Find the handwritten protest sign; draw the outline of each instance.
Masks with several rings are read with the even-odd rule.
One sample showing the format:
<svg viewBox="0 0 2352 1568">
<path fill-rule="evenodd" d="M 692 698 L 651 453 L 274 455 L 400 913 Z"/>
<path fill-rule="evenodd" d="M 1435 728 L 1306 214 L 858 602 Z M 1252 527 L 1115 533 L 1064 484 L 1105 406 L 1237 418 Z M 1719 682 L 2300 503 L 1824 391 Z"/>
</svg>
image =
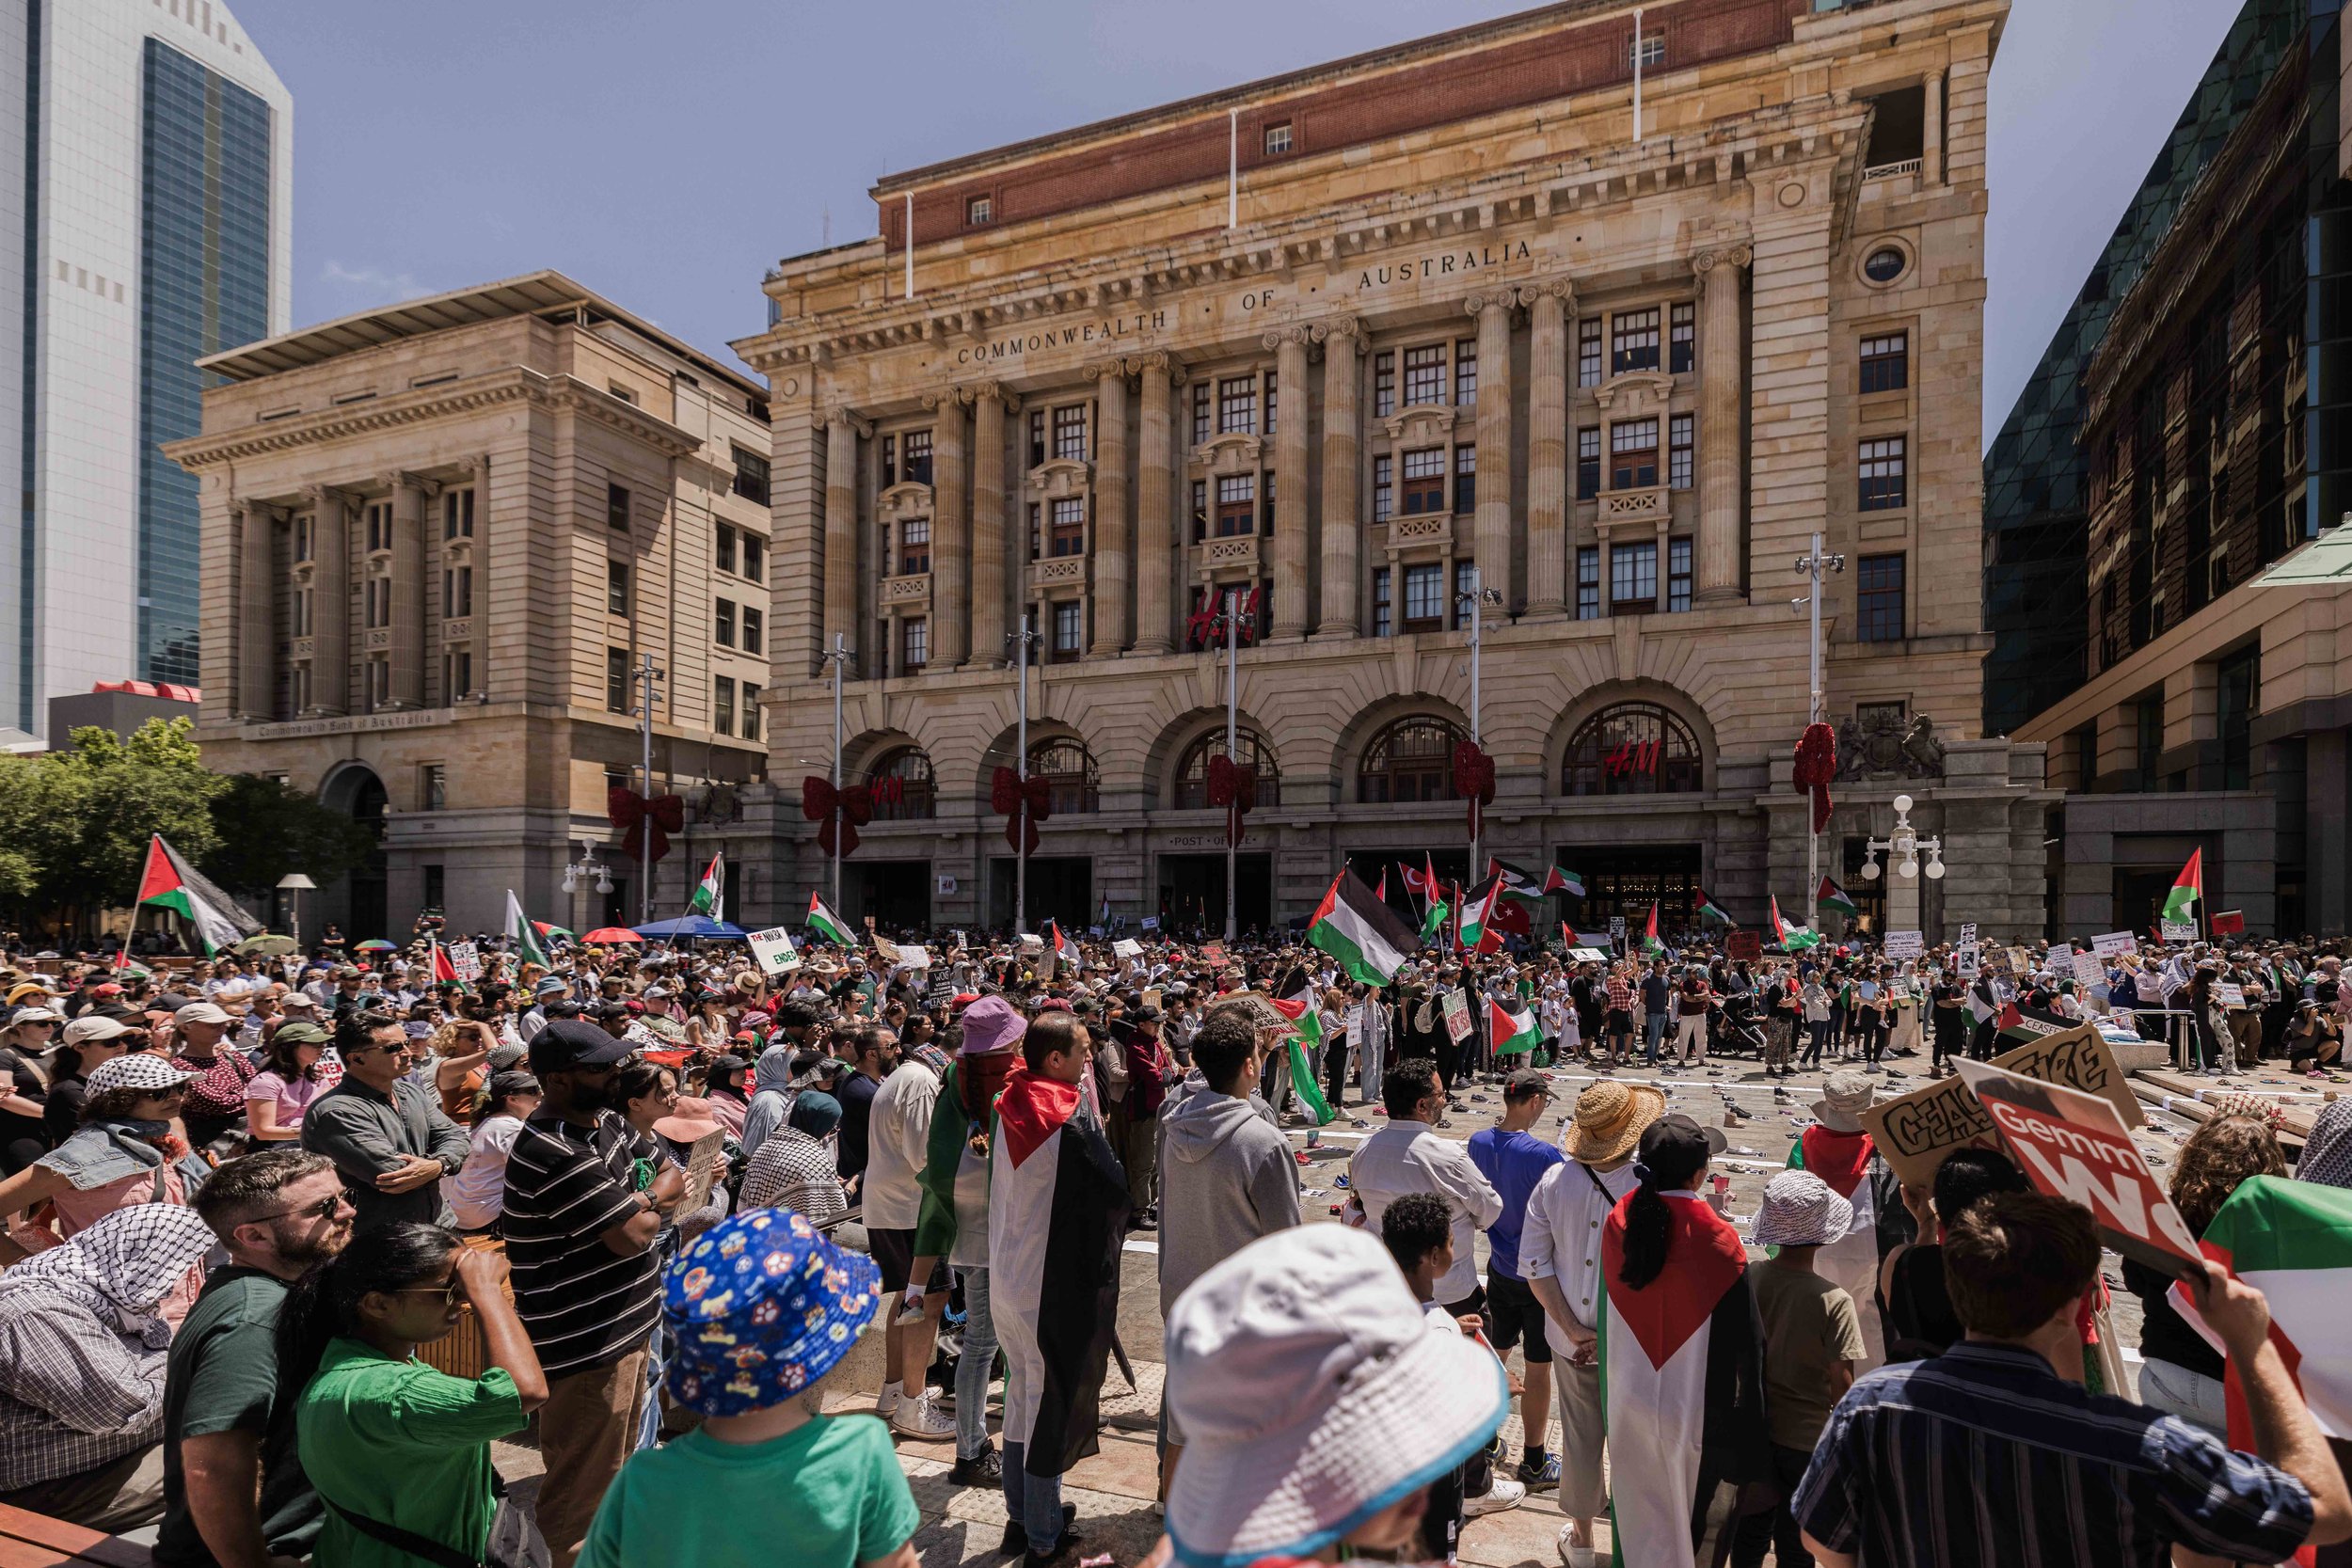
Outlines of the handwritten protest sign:
<svg viewBox="0 0 2352 1568">
<path fill-rule="evenodd" d="M 453 970 L 457 979 L 469 983 L 480 979 L 483 970 L 482 961 L 477 945 L 469 941 L 448 943 L 444 950 L 449 957 Z"/>
<path fill-rule="evenodd" d="M 1762 938 L 1758 931 L 1734 931 L 1726 937 L 1726 954 L 1733 960 L 1758 961 L 1762 956 Z"/>
<path fill-rule="evenodd" d="M 755 958 L 764 973 L 771 974 L 782 974 L 800 968 L 802 960 L 795 948 L 788 928 L 777 927 L 748 934 L 747 940 Z"/>
<path fill-rule="evenodd" d="M 1451 1037 L 1457 1044 L 1469 1039 L 1473 1030 L 1467 994 L 1460 990 L 1449 990 L 1444 993 L 1441 1006 L 1445 1023 Z"/>
<path fill-rule="evenodd" d="M 1998 1148 L 1994 1127 L 1977 1099 L 1960 1079 L 1944 1079 L 1859 1113 L 1859 1120 L 1899 1180 L 1924 1185 L 1951 1150 L 1963 1147 Z M 2054 1083 L 2105 1099 L 2129 1125 L 2137 1125 L 2143 1116 L 2113 1053 L 2095 1025 L 2085 1024 L 2048 1035 L 1994 1058 L 1994 1065 L 2039 1081 Z"/>
<path fill-rule="evenodd" d="M 2113 957 L 2135 952 L 2137 947 L 2137 938 L 2131 931 L 2104 933 L 2091 938 L 2091 951 L 2102 958 Z"/>
<path fill-rule="evenodd" d="M 1114 942 L 1112 945 L 1114 956 L 1122 958 L 1134 958 L 1141 957 L 1143 950 L 1141 943 L 1134 939 L 1120 939 Z"/>
<path fill-rule="evenodd" d="M 2095 952 L 2075 952 L 2073 956 L 2073 976 L 2078 984 L 2087 987 L 2104 986 L 2107 981 L 2104 958 Z"/>
<path fill-rule="evenodd" d="M 1887 930 L 1883 942 L 1883 952 L 1885 957 L 1892 959 L 1915 958 L 1924 952 L 1924 934 L 1917 929 Z"/>
</svg>

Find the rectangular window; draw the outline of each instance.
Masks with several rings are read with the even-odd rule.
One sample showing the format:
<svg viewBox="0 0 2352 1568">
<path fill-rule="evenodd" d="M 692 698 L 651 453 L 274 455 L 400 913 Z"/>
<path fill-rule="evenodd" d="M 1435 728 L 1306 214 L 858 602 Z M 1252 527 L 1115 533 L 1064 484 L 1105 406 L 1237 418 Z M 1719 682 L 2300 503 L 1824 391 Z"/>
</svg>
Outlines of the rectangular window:
<svg viewBox="0 0 2352 1568">
<path fill-rule="evenodd" d="M 2221 657 L 2216 664 L 2217 722 L 2221 752 L 2221 788 L 2234 790 L 2249 789 L 2251 781 L 2251 722 L 2258 705 L 2260 683 L 2259 644 Z"/>
<path fill-rule="evenodd" d="M 1476 446 L 1467 444 L 1454 448 L 1454 511 L 1458 514 L 1469 514 L 1476 509 Z"/>
<path fill-rule="evenodd" d="M 1264 156 L 1277 156 L 1289 153 L 1293 147 L 1293 127 L 1288 120 L 1264 127 L 1263 136 L 1263 148 Z"/>
<path fill-rule="evenodd" d="M 1191 528 L 1190 539 L 1194 545 L 1200 544 L 1207 536 L 1208 517 L 1207 483 L 1203 480 L 1191 481 L 1189 512 Z"/>
<path fill-rule="evenodd" d="M 1443 404 L 1445 401 L 1446 352 L 1443 343 L 1406 349 L 1404 355 L 1404 404 L 1408 407 Z"/>
<path fill-rule="evenodd" d="M 1641 614 L 1653 612 L 1657 607 L 1657 544 L 1653 541 L 1635 544 L 1619 544 L 1611 547 L 1611 612 L 1620 614 Z"/>
<path fill-rule="evenodd" d="M 748 581 L 758 582 L 763 581 L 766 537 L 746 531 L 740 536 L 742 562 L 741 574 Z"/>
<path fill-rule="evenodd" d="M 713 682 L 713 700 L 712 729 L 723 736 L 733 732 L 735 718 L 736 682 L 729 676 L 715 676 Z"/>
<path fill-rule="evenodd" d="M 1032 408 L 1025 419 L 1028 451 L 1027 467 L 1035 468 L 1046 461 L 1048 455 L 1047 434 L 1047 409 Z"/>
<path fill-rule="evenodd" d="M 1673 489 L 1685 490 L 1692 488 L 1694 462 L 1694 419 L 1691 414 L 1675 414 L 1669 418 L 1669 484 Z"/>
<path fill-rule="evenodd" d="M 1404 630 L 1409 633 L 1439 630 L 1443 626 L 1444 603 L 1442 567 L 1437 563 L 1407 564 L 1404 570 Z"/>
<path fill-rule="evenodd" d="M 1263 434 L 1269 437 L 1277 434 L 1278 395 L 1279 389 L 1277 372 L 1270 371 L 1264 374 L 1264 395 L 1265 403 Z"/>
<path fill-rule="evenodd" d="M 1074 657 L 1080 653 L 1083 628 L 1083 605 L 1076 601 L 1062 601 L 1053 605 L 1053 648 L 1057 658 Z"/>
<path fill-rule="evenodd" d="M 1477 575 L 1474 562 L 1457 559 L 1454 568 L 1453 624 L 1457 629 L 1469 624 L 1470 613 L 1467 600 L 1477 592 Z"/>
<path fill-rule="evenodd" d="M 988 195 L 972 196 L 967 198 L 967 227 L 977 227 L 988 225 L 993 222 L 993 198 Z"/>
<path fill-rule="evenodd" d="M 296 639 L 310 636 L 311 590 L 300 589 L 292 595 L 290 636 Z"/>
<path fill-rule="evenodd" d="M 1082 555 L 1086 546 L 1085 529 L 1086 512 L 1084 499 L 1076 498 L 1055 499 L 1051 504 L 1051 522 L 1050 553 L 1057 558 Z"/>
<path fill-rule="evenodd" d="M 388 503 L 371 503 L 365 508 L 364 522 L 367 551 L 372 552 L 390 549 L 390 509 Z"/>
<path fill-rule="evenodd" d="M 735 647 L 735 628 L 736 602 L 729 599 L 720 598 L 715 601 L 714 640 L 719 646 Z"/>
<path fill-rule="evenodd" d="M 1455 346 L 1454 373 L 1454 403 L 1457 407 L 1473 406 L 1476 401 L 1478 383 L 1478 345 L 1475 339 L 1456 341 Z"/>
<path fill-rule="evenodd" d="M 1594 499 L 1599 492 L 1602 467 L 1601 430 L 1596 425 L 1577 429 L 1576 496 L 1579 500 Z"/>
<path fill-rule="evenodd" d="M 738 533 L 731 525 L 718 524 L 715 530 L 715 569 L 731 575 L 737 571 L 738 552 Z"/>
<path fill-rule="evenodd" d="M 1386 521 L 1391 516 L 1393 501 L 1393 460 L 1391 456 L 1384 454 L 1375 457 L 1373 465 L 1373 520 L 1376 522 Z"/>
<path fill-rule="evenodd" d="M 1393 351 L 1383 351 L 1374 356 L 1374 414 L 1383 418 L 1395 412 L 1395 356 Z"/>
<path fill-rule="evenodd" d="M 1217 537 L 1246 536 L 1256 531 L 1256 477 L 1252 475 L 1220 476 L 1217 480 L 1217 508 L 1214 531 Z"/>
<path fill-rule="evenodd" d="M 763 650 L 764 613 L 761 610 L 746 604 L 741 610 L 741 650 L 746 654 L 760 655 Z"/>
<path fill-rule="evenodd" d="M 1217 386 L 1219 434 L 1254 434 L 1256 427 L 1257 382 L 1254 376 L 1223 379 Z"/>
<path fill-rule="evenodd" d="M 742 717 L 741 736 L 747 739 L 758 739 L 760 733 L 760 687 L 747 682 L 741 687 Z"/>
<path fill-rule="evenodd" d="M 469 617 L 471 613 L 471 567 L 466 566 L 444 570 L 444 619 Z"/>
<path fill-rule="evenodd" d="M 1908 334 L 1903 332 L 1863 338 L 1860 344 L 1860 391 L 1865 394 L 1905 389 L 1908 385 Z"/>
<path fill-rule="evenodd" d="M 1615 313 L 1613 323 L 1612 374 L 1620 374 L 1635 371 L 1656 371 L 1659 367 L 1659 309 L 1653 308 Z"/>
<path fill-rule="evenodd" d="M 1867 642 L 1899 641 L 1905 638 L 1905 556 L 1902 552 L 1861 557 L 1858 562 L 1857 640 Z"/>
<path fill-rule="evenodd" d="M 445 892 L 445 866 L 441 863 L 427 863 L 422 866 L 423 878 L 424 908 L 437 912 L 444 907 Z"/>
<path fill-rule="evenodd" d="M 1084 404 L 1055 408 L 1053 412 L 1053 455 L 1057 459 L 1084 461 L 1087 455 L 1087 408 Z"/>
<path fill-rule="evenodd" d="M 313 559 L 314 518 L 307 514 L 294 518 L 293 533 L 293 561 L 297 563 Z"/>
<path fill-rule="evenodd" d="M 1372 575 L 1372 603 L 1371 636 L 1384 638 L 1392 635 L 1391 569 L 1385 566 L 1375 568 Z"/>
<path fill-rule="evenodd" d="M 924 617 L 911 617 L 900 622 L 901 668 L 902 673 L 913 674 L 923 669 L 928 661 L 928 623 Z"/>
<path fill-rule="evenodd" d="M 764 506 L 770 503 L 770 464 L 768 458 L 739 445 L 731 445 L 731 452 L 735 467 L 732 493 Z"/>
<path fill-rule="evenodd" d="M 629 530 L 631 521 L 631 494 L 626 486 L 608 483 L 607 514 L 608 526 L 612 530 L 626 531 Z"/>
<path fill-rule="evenodd" d="M 1270 537 L 1274 529 L 1278 475 L 1272 470 L 1263 472 L 1259 513 L 1261 533 Z"/>
<path fill-rule="evenodd" d="M 1866 511 L 1900 509 L 1907 504 L 1906 466 L 1906 437 L 1899 436 L 1862 441 L 1859 451 L 1858 510 Z"/>
<path fill-rule="evenodd" d="M 1193 386 L 1192 410 L 1193 444 L 1197 447 L 1206 443 L 1212 436 L 1211 418 L 1210 387 L 1203 381 Z"/>
<path fill-rule="evenodd" d="M 1667 609 L 1671 613 L 1687 611 L 1692 608 L 1693 559 L 1692 540 L 1687 536 L 1670 538 L 1668 559 L 1668 598 Z"/>
<path fill-rule="evenodd" d="M 1670 311 L 1669 372 L 1678 375 L 1690 372 L 1693 366 L 1695 331 L 1695 306 L 1692 301 L 1672 305 Z"/>
<path fill-rule="evenodd" d="M 1597 546 L 1581 546 L 1577 549 L 1576 603 L 1575 617 L 1580 620 L 1598 619 L 1601 615 L 1600 592 L 1599 553 Z"/>
<path fill-rule="evenodd" d="M 614 615 L 627 616 L 629 612 L 629 566 L 626 562 L 608 561 L 608 611 Z"/>
<path fill-rule="evenodd" d="M 930 484 L 932 481 L 932 433 L 928 430 L 907 432 L 902 442 L 904 482 Z"/>
<path fill-rule="evenodd" d="M 1579 325 L 1579 338 L 1577 385 L 1581 388 L 1597 387 L 1602 380 L 1602 323 L 1597 315 L 1581 319 Z"/>
<path fill-rule="evenodd" d="M 1658 483 L 1658 420 L 1653 418 L 1618 421 L 1611 426 L 1611 489 L 1627 490 L 1655 487 Z"/>
<path fill-rule="evenodd" d="M 473 691 L 470 651 L 460 649 L 445 653 L 443 659 L 443 700 L 446 706 L 470 695 Z"/>
<path fill-rule="evenodd" d="M 628 651 L 623 648 L 609 647 L 607 662 L 607 705 L 610 712 L 627 714 L 630 707 L 630 675 Z"/>
<path fill-rule="evenodd" d="M 474 537 L 475 492 L 470 488 L 445 492 L 443 501 L 445 540 Z"/>
<path fill-rule="evenodd" d="M 1408 451 L 1403 454 L 1403 482 L 1402 513 L 1406 515 L 1439 513 L 1444 509 L 1445 451 L 1441 447 Z"/>
<path fill-rule="evenodd" d="M 420 801 L 421 811 L 436 812 L 446 809 L 446 778 L 444 766 L 440 764 L 424 764 L 420 767 Z"/>
<path fill-rule="evenodd" d="M 885 490 L 898 483 L 896 463 L 897 436 L 884 434 L 879 439 L 880 486 Z"/>
<path fill-rule="evenodd" d="M 929 518 L 910 518 L 901 523 L 898 572 L 902 575 L 925 573 L 930 570 L 930 551 L 931 525 Z"/>
</svg>

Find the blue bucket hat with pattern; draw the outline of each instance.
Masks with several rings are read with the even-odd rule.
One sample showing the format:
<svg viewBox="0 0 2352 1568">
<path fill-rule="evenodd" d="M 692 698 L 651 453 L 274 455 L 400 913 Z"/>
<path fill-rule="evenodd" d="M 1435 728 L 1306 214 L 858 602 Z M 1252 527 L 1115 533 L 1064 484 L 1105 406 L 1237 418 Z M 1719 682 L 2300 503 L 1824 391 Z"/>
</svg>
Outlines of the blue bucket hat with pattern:
<svg viewBox="0 0 2352 1568">
<path fill-rule="evenodd" d="M 673 1400 L 707 1417 L 733 1417 L 774 1406 L 811 1386 L 842 1360 L 881 1307 L 880 1271 L 872 1259 L 837 1248 L 802 1215 L 787 1210 L 765 1209 L 727 1218 L 705 1233 L 670 1266 L 664 1281 L 664 1313 L 678 1348 L 667 1377 Z"/>
</svg>

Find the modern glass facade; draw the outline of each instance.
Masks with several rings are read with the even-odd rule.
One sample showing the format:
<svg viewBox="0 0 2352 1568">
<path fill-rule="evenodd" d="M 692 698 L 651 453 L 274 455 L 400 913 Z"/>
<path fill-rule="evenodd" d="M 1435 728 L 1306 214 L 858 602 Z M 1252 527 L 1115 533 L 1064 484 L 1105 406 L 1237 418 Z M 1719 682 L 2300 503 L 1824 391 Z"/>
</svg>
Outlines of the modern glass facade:
<svg viewBox="0 0 2352 1568">
<path fill-rule="evenodd" d="M 270 326 L 271 109 L 264 101 L 153 38 L 145 40 L 141 204 L 139 451 L 137 562 L 139 675 L 151 681 L 199 682 L 199 486 L 196 479 L 162 455 L 160 444 L 199 434 L 202 376 L 193 361 L 215 352 L 267 338 Z"/>
</svg>

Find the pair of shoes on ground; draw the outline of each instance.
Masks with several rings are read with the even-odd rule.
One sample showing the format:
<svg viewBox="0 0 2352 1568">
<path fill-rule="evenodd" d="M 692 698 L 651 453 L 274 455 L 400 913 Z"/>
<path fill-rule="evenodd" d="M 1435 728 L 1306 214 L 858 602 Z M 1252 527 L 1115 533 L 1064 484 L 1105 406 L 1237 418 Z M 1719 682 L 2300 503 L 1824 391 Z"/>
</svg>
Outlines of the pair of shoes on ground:
<svg viewBox="0 0 2352 1568">
<path fill-rule="evenodd" d="M 1023 1524 L 1009 1521 L 998 1548 L 999 1556 L 1021 1554 L 1025 1568 L 1042 1568 L 1046 1564 L 1072 1560 L 1083 1533 L 1074 1528 L 1075 1505 L 1065 1503 L 1062 1508 L 1062 1528 L 1053 1551 L 1041 1555 L 1028 1548 L 1025 1531 Z"/>
<path fill-rule="evenodd" d="M 956 1421 L 943 1407 L 942 1399 L 928 1387 L 918 1396 L 907 1397 L 898 1384 L 883 1387 L 876 1403 L 876 1413 L 888 1422 L 894 1433 L 921 1440 L 934 1441 L 954 1436 Z"/>
</svg>

